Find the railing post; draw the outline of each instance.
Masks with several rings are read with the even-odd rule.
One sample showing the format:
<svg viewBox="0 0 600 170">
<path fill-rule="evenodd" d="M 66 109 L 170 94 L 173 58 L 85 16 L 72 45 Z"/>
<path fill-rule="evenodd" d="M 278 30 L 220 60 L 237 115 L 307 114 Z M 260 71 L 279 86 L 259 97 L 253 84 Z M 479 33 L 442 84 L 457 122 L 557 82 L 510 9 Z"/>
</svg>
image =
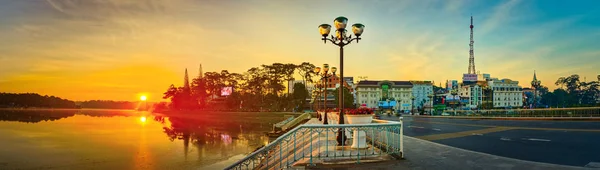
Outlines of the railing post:
<svg viewBox="0 0 600 170">
<path fill-rule="evenodd" d="M 403 117 L 401 117 L 399 118 L 400 126 L 400 146 L 401 158 L 404 158 L 403 142 Z"/>
</svg>

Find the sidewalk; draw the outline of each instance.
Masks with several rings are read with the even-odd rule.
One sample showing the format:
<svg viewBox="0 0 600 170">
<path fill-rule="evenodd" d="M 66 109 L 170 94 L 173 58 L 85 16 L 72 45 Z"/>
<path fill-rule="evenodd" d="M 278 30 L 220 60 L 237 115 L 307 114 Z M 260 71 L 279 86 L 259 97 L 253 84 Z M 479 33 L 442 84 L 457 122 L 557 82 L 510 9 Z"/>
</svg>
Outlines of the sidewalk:
<svg viewBox="0 0 600 170">
<path fill-rule="evenodd" d="M 484 170 L 492 169 L 527 170 L 538 169 L 542 170 L 549 169 L 559 169 L 563 170 L 578 169 L 590 169 L 588 168 L 578 167 L 558 165 L 520 160 L 481 153 L 461 149 L 439 144 L 428 141 L 406 136 L 404 136 L 405 156 L 405 160 L 396 160 L 373 163 L 337 165 L 310 167 L 306 167 L 306 169 L 331 169 L 342 170 L 340 169 L 356 170 L 369 169 L 367 170 L 392 169 L 431 170 L 464 170 L 479 169 Z"/>
</svg>

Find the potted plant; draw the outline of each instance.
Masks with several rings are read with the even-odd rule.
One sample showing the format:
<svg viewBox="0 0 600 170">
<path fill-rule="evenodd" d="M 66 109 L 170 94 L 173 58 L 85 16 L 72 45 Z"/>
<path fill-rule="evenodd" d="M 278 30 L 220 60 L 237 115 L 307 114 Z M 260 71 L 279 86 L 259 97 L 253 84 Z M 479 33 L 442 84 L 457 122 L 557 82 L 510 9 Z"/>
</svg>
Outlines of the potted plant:
<svg viewBox="0 0 600 170">
<path fill-rule="evenodd" d="M 373 110 L 369 108 L 363 107 L 356 109 L 348 110 L 346 115 L 349 124 L 368 124 L 372 122 L 373 118 Z M 366 140 L 366 135 L 364 131 L 354 130 L 353 137 L 352 141 L 353 141 L 351 148 L 365 148 L 367 147 Z"/>
</svg>

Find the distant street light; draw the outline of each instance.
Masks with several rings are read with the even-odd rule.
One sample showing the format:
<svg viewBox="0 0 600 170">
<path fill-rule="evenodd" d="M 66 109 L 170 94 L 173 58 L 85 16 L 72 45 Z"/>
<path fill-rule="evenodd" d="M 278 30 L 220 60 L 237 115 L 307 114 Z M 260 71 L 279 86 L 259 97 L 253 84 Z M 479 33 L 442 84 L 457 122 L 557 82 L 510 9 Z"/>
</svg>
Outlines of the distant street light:
<svg viewBox="0 0 600 170">
<path fill-rule="evenodd" d="M 328 73 L 329 71 L 329 65 L 327 64 L 323 64 L 323 68 L 322 71 L 320 67 L 316 67 L 314 71 L 316 74 L 320 76 L 322 81 L 323 81 L 324 107 L 324 120 L 323 124 L 328 124 L 327 111 L 327 88 L 328 79 L 334 76 L 337 69 L 336 67 L 332 67 L 331 69 L 332 73 Z"/>
<path fill-rule="evenodd" d="M 343 47 L 349 44 L 354 40 L 358 43 L 363 32 L 365 25 L 358 23 L 352 25 L 352 31 L 356 37 L 353 39 L 351 35 L 349 36 L 346 35 L 346 27 L 348 20 L 346 17 L 341 16 L 334 19 L 334 25 L 336 28 L 336 36 L 331 35 L 328 39 L 331 29 L 331 25 L 327 24 L 321 24 L 319 27 L 319 31 L 322 37 L 322 39 L 326 44 L 328 40 L 335 45 L 339 46 L 340 50 L 340 79 L 343 79 L 344 75 L 343 54 Z M 338 103 L 339 111 L 339 115 L 338 124 L 344 124 L 344 114 L 343 110 L 344 106 L 343 90 L 340 88 L 343 88 L 342 80 L 340 80 L 340 86 Z M 338 141 L 338 146 L 342 146 L 346 139 L 344 133 L 343 128 L 338 129 L 337 143 Z"/>
<path fill-rule="evenodd" d="M 430 106 L 429 115 L 431 116 L 432 115 L 433 103 L 433 94 L 428 94 L 428 96 L 430 99 L 430 104 L 431 102 Z"/>
<path fill-rule="evenodd" d="M 413 96 L 411 96 L 412 103 L 411 108 L 411 114 L 414 114 L 414 103 L 415 97 Z"/>
</svg>

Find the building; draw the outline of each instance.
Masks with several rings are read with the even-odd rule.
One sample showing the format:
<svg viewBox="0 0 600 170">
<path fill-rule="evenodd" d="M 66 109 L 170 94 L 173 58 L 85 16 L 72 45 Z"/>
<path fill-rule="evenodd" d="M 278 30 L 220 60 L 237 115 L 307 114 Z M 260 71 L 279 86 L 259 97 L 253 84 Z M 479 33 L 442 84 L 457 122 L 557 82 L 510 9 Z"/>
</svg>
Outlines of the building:
<svg viewBox="0 0 600 170">
<path fill-rule="evenodd" d="M 390 81 L 386 80 L 380 81 L 364 80 L 366 81 L 359 81 L 356 86 L 356 91 L 357 101 L 359 105 L 365 104 L 368 108 L 379 108 L 383 106 L 390 106 L 396 110 L 401 110 L 407 112 L 411 109 L 412 105 L 411 103 L 412 91 L 413 86 L 411 82 L 407 81 Z"/>
<path fill-rule="evenodd" d="M 453 89 L 458 89 L 458 81 L 456 80 L 449 80 L 451 81 L 447 81 L 446 89 L 447 91 L 451 91 Z"/>
<path fill-rule="evenodd" d="M 465 109 L 474 109 L 478 108 L 482 105 L 483 101 L 483 89 L 481 85 L 479 84 L 471 84 L 467 85 L 463 84 L 460 84 L 458 90 L 458 94 L 456 95 L 460 96 L 460 101 L 461 105 L 465 107 Z"/>
<path fill-rule="evenodd" d="M 292 80 L 288 81 L 288 93 L 291 94 L 292 94 L 294 90 L 294 86 L 297 82 L 298 83 L 304 84 L 304 81 L 300 80 Z M 308 91 L 308 88 L 307 89 Z"/>
<path fill-rule="evenodd" d="M 343 78 L 346 84 L 347 82 L 349 88 L 350 86 L 351 88 L 351 90 L 350 90 L 354 98 L 353 104 L 357 104 L 357 102 L 356 97 L 357 99 L 356 92 L 356 85 L 354 83 L 354 78 L 352 77 L 345 77 Z"/>
<path fill-rule="evenodd" d="M 423 108 L 425 104 L 429 105 L 430 103 L 430 98 L 427 96 L 434 93 L 433 92 L 432 81 L 409 81 L 413 84 L 412 91 L 412 95 L 414 98 L 414 103 L 411 104 L 414 105 L 414 109 L 416 109 Z"/>
<path fill-rule="evenodd" d="M 510 79 L 502 79 L 500 80 L 496 78 L 492 78 L 488 83 L 490 88 L 492 89 L 492 93 L 493 105 L 494 108 L 519 108 L 523 106 L 523 91 L 522 87 L 518 85 L 519 81 L 514 81 Z"/>
</svg>

